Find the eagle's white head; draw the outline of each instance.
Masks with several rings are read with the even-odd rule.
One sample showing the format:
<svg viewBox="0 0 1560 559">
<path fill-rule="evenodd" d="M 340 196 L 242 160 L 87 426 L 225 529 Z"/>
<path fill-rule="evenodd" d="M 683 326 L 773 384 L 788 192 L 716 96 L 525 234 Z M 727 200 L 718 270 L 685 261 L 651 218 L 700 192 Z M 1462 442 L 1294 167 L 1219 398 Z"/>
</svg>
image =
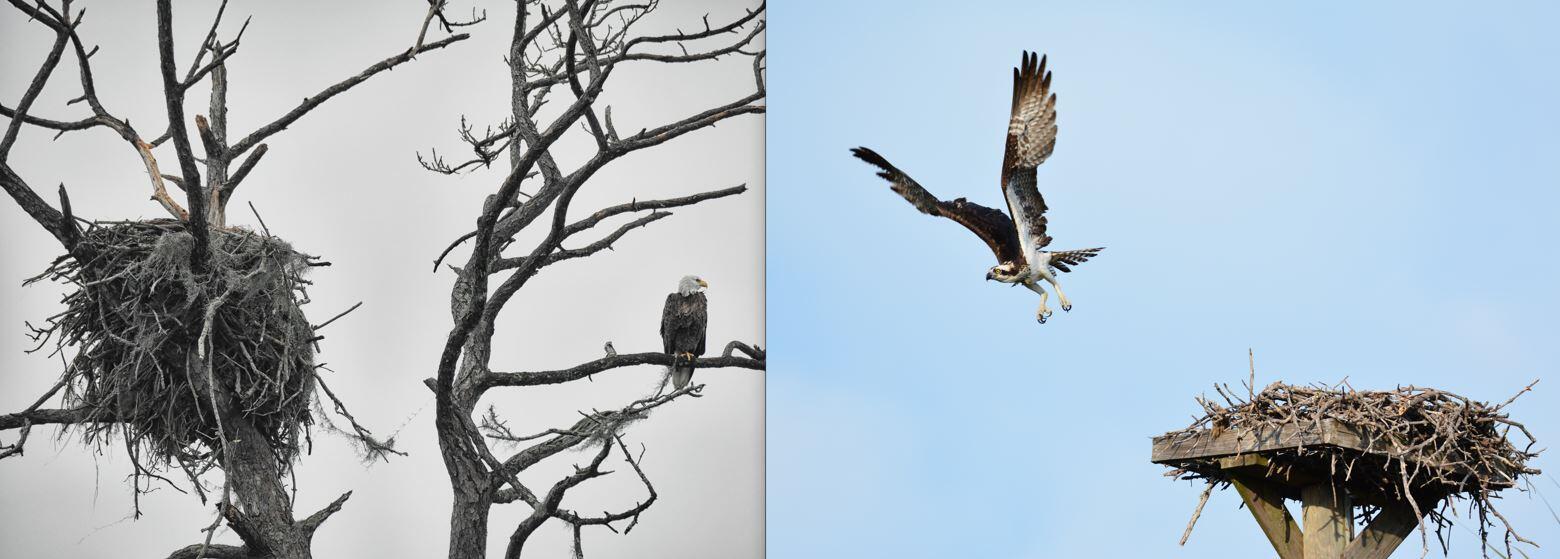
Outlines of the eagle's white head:
<svg viewBox="0 0 1560 559">
<path fill-rule="evenodd" d="M 1012 262 L 1003 262 L 1001 264 L 991 267 L 986 277 L 987 280 L 995 280 L 1004 283 L 1017 283 L 1022 280 L 1024 270 Z"/>
<path fill-rule="evenodd" d="M 690 275 L 684 277 L 679 281 L 678 288 L 678 293 L 684 296 L 688 296 L 702 291 L 708 287 L 708 283 L 697 276 Z"/>
</svg>

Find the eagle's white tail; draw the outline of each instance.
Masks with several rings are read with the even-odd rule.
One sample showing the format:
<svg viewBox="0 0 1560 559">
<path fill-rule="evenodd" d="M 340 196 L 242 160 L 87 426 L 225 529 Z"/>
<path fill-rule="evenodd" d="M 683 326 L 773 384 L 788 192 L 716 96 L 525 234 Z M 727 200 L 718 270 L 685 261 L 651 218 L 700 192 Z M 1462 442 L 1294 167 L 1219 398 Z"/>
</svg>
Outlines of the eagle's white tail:
<svg viewBox="0 0 1560 559">
<path fill-rule="evenodd" d="M 674 389 L 679 390 L 685 387 L 690 383 L 692 374 L 695 370 L 691 367 L 680 366 L 678 367 L 669 367 L 667 371 L 673 383 Z"/>
</svg>

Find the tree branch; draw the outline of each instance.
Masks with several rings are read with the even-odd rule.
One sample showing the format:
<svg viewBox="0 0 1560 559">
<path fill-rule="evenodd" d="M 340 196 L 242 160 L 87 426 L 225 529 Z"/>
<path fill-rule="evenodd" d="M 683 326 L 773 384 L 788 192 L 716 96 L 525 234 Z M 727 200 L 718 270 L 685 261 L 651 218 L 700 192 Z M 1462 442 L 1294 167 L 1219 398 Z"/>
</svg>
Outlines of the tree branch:
<svg viewBox="0 0 1560 559">
<path fill-rule="evenodd" d="M 648 492 L 648 496 L 644 501 L 636 503 L 633 507 L 616 513 L 604 513 L 600 516 L 594 517 L 580 517 L 566 511 L 559 511 L 554 515 L 578 527 L 582 525 L 602 525 L 611 528 L 611 523 L 626 520 L 632 520 L 629 526 L 625 528 L 624 533 L 631 531 L 638 521 L 639 516 L 653 505 L 658 498 L 658 494 L 647 475 L 641 467 L 638 459 L 633 456 L 620 436 L 614 437 L 627 461 L 638 476 Z"/>
<path fill-rule="evenodd" d="M 27 121 L 27 113 L 40 94 L 59 62 L 69 39 L 70 23 L 62 16 L 58 17 L 27 5 L 20 0 L 11 0 L 12 5 L 55 31 L 56 39 L 49 52 L 18 103 L 15 111 L 7 111 L 11 120 L 0 140 L 0 184 L 27 214 L 48 231 L 68 249 L 73 248 L 71 233 L 74 229 L 72 224 L 67 223 L 63 215 L 48 204 L 9 166 L 9 152 L 17 139 L 22 125 Z M 62 5 L 68 14 L 70 6 L 68 1 Z M 46 5 L 40 4 L 39 8 L 48 9 Z"/>
<path fill-rule="evenodd" d="M 0 159 L 0 185 L 24 211 L 60 242 L 63 246 L 70 247 L 70 238 L 69 227 L 66 223 L 62 214 L 46 202 L 19 176 L 13 170 L 6 161 Z"/>
<path fill-rule="evenodd" d="M 611 248 L 613 244 L 632 230 L 672 215 L 671 213 L 657 211 L 624 224 L 612 233 L 597 241 L 576 249 L 565 249 L 560 246 L 556 248 L 554 252 L 541 256 L 541 261 L 532 267 L 532 257 L 505 258 L 495 261 L 490 270 L 495 271 L 517 268 L 525 268 L 534 273 L 544 267 L 565 260 L 587 257 L 603 250 Z"/>
<path fill-rule="evenodd" d="M 167 559 L 261 559 L 260 557 L 251 555 L 247 546 L 239 546 L 216 544 L 193 544 L 172 552 Z"/>
<path fill-rule="evenodd" d="M 713 125 L 725 119 L 746 114 L 763 114 L 766 110 L 766 106 L 751 104 L 766 97 L 761 86 L 758 91 L 728 104 L 705 111 L 676 122 L 652 129 L 643 131 L 623 141 L 615 146 L 617 150 L 625 153 L 655 146 L 690 132 Z"/>
<path fill-rule="evenodd" d="M 56 31 L 56 39 L 43 63 L 35 74 L 33 78 L 18 104 L 14 114 L 25 115 L 40 94 L 52 73 L 57 66 L 69 41 L 69 36 L 66 25 L 62 25 Z M 24 119 L 13 118 L 0 141 L 0 160 L 6 160 L 10 150 L 17 138 Z"/>
<path fill-rule="evenodd" d="M 413 59 L 416 54 L 436 50 L 469 38 L 469 34 L 457 34 L 386 59 L 371 66 L 356 75 L 328 87 L 313 96 L 305 98 L 300 105 L 270 123 L 263 126 L 248 135 L 230 147 L 229 153 L 235 156 L 244 153 L 261 142 L 266 138 L 286 128 L 313 109 L 333 97 L 365 81 L 376 74 L 388 70 Z"/>
<path fill-rule="evenodd" d="M 660 210 L 688 206 L 709 200 L 741 194 L 747 190 L 746 184 L 736 186 L 724 189 L 704 192 L 682 197 L 666 199 L 641 201 L 636 200 L 614 206 L 607 207 L 597 211 L 590 216 L 567 226 L 564 231 L 565 237 L 593 227 L 608 218 L 619 214 L 647 210 Z"/>
<path fill-rule="evenodd" d="M 634 201 L 601 209 L 590 216 L 563 227 L 561 238 L 566 239 L 577 233 L 593 228 L 607 218 L 626 213 L 647 210 L 658 210 L 688 206 L 705 201 L 739 194 L 746 191 L 746 185 L 739 186 L 682 197 L 662 200 Z M 561 261 L 589 256 L 608 248 L 633 229 L 638 228 L 671 215 L 668 211 L 654 211 L 648 215 L 624 224 L 612 233 L 586 246 L 575 249 L 557 248 L 555 252 L 545 255 L 538 269 Z M 530 257 L 499 258 L 489 270 L 498 271 L 523 267 L 528 263 Z"/>
<path fill-rule="evenodd" d="M 661 352 L 646 352 L 605 357 L 566 369 L 528 372 L 492 372 L 485 377 L 484 387 L 549 385 L 582 379 L 595 374 L 615 369 L 640 365 L 656 365 L 671 366 L 674 362 L 674 356 Z M 728 355 L 698 358 L 694 363 L 695 369 L 704 369 L 734 367 L 761 371 L 765 370 L 765 360 L 730 355 L 728 350 Z"/>
<path fill-rule="evenodd" d="M 331 516 L 341 510 L 344 504 L 352 495 L 353 491 L 347 491 L 323 508 L 301 521 L 297 524 L 298 528 L 307 532 L 311 533 L 318 529 L 319 526 Z"/>
<path fill-rule="evenodd" d="M 27 114 L 18 117 L 19 113 L 0 104 L 0 116 L 19 120 L 27 124 L 62 132 L 88 129 L 102 124 L 93 118 L 88 118 L 77 121 L 62 121 L 43 118 Z"/>
<path fill-rule="evenodd" d="M 517 526 L 510 539 L 505 555 L 505 559 L 519 559 L 525 541 L 542 523 L 556 515 L 566 491 L 590 479 L 606 475 L 599 468 L 613 448 L 611 444 L 603 444 L 601 449 L 586 468 L 576 467 L 576 471 L 553 485 L 531 514 Z"/>
<path fill-rule="evenodd" d="M 254 149 L 222 187 L 220 196 L 223 201 L 230 200 L 233 192 L 248 175 L 259 161 L 268 151 L 268 146 L 265 144 L 260 144 Z"/>
<path fill-rule="evenodd" d="M 499 214 L 506 206 L 504 202 L 514 197 L 523 179 L 538 160 L 545 156 L 548 150 L 580 117 L 588 101 L 582 99 L 575 102 L 558 117 L 548 129 L 533 140 L 527 138 L 528 150 L 518 160 L 496 194 L 488 198 L 478 219 L 475 238 L 475 246 L 466 269 L 474 272 L 468 277 L 470 298 L 456 314 L 460 317 L 447 338 L 444 350 L 441 354 L 436 381 L 436 391 L 444 411 L 439 413 L 453 412 L 453 402 L 444 402 L 444 397 L 451 394 L 457 360 L 469 336 L 479 324 L 490 323 L 487 273 L 480 273 L 487 268 L 492 257 L 493 234 Z M 555 247 L 559 224 L 542 244 L 549 247 Z M 555 211 L 558 220 L 566 219 L 566 199 Z M 601 83 L 593 83 L 592 87 L 599 91 Z"/>
<path fill-rule="evenodd" d="M 498 433 L 488 435 L 501 440 L 522 441 L 553 435 L 548 439 L 519 451 L 503 462 L 501 467 L 495 469 L 495 489 L 506 483 L 513 485 L 512 476 L 550 457 L 581 444 L 593 436 L 600 438 L 617 435 L 617 429 L 630 420 L 642 418 L 652 410 L 684 396 L 698 397 L 703 385 L 695 384 L 678 390 L 635 401 L 620 409 L 587 414 L 567 429 L 550 429 L 540 434 L 529 437 L 502 436 Z M 505 489 L 498 492 L 494 502 L 505 503 L 518 499 L 535 506 L 535 497 L 516 492 L 512 489 Z"/>
<path fill-rule="evenodd" d="M 0 107 L 0 113 L 14 118 L 13 124 L 18 121 L 64 132 L 103 126 L 113 130 L 137 151 L 153 183 L 153 199 L 157 201 L 173 216 L 182 220 L 187 218 L 186 211 L 169 197 L 163 185 L 163 178 L 151 150 L 153 146 L 143 142 L 128 122 L 113 116 L 105 109 L 97 93 L 89 58 L 98 50 L 87 51 L 76 29 L 79 22 L 67 26 L 45 15 L 42 22 L 51 28 L 68 35 L 78 61 L 81 89 L 84 94 L 71 102 L 86 101 L 94 116 L 79 121 L 69 122 L 33 118 L 24 111 L 13 111 Z"/>
<path fill-rule="evenodd" d="M 11 429 L 7 425 L 16 421 L 20 420 L 20 433 L 16 442 L 10 445 L 0 445 L 0 459 L 22 454 L 32 427 L 39 423 L 50 423 L 46 419 L 53 414 L 37 415 L 39 407 L 51 398 L 69 383 L 70 376 L 65 375 L 54 386 L 39 397 L 28 407 L 21 412 L 0 417 L 0 430 Z"/>
<path fill-rule="evenodd" d="M 209 244 L 207 226 L 206 194 L 197 186 L 201 184 L 200 175 L 184 122 L 184 90 L 176 76 L 173 41 L 171 0 L 158 0 L 156 6 L 158 25 L 158 39 L 160 66 L 167 115 L 178 160 L 186 189 L 188 210 L 187 227 L 194 239 L 194 246 L 191 252 L 192 267 L 197 271 L 204 271 L 209 257 Z M 160 180 L 160 173 L 154 173 L 154 181 Z"/>
<path fill-rule="evenodd" d="M 84 409 L 36 409 L 29 411 L 0 415 L 0 430 L 18 429 L 27 425 L 58 424 L 66 425 L 90 422 L 112 422 L 113 418 L 93 417 L 90 410 Z"/>
<path fill-rule="evenodd" d="M 679 55 L 643 52 L 628 52 L 634 47 L 644 44 L 679 44 L 712 37 L 722 34 L 737 32 L 764 12 L 765 8 L 761 5 L 758 9 L 749 11 L 745 16 L 719 28 L 711 28 L 703 32 L 691 34 L 682 33 L 652 37 L 641 37 L 628 41 L 615 55 L 600 57 L 601 66 L 614 66 L 619 63 L 639 61 L 666 63 L 687 63 L 711 60 L 730 54 L 749 54 L 742 50 L 754 42 L 766 29 L 765 21 L 760 20 L 748 34 L 738 41 L 707 51 L 689 53 L 685 47 Z M 550 86 L 568 81 L 579 69 L 571 67 L 562 72 L 538 77 L 530 82 L 536 86 Z"/>
</svg>

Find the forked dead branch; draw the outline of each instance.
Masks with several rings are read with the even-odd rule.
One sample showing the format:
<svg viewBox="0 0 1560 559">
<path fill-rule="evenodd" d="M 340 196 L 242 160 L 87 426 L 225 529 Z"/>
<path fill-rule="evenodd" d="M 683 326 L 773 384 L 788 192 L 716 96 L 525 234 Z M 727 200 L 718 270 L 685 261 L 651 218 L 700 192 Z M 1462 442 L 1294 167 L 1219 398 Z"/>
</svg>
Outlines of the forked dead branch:
<svg viewBox="0 0 1560 559">
<path fill-rule="evenodd" d="M 1487 551 L 1492 528 L 1499 528 L 1507 557 L 1516 542 L 1537 545 L 1521 537 L 1494 504 L 1501 491 L 1521 487 L 1524 477 L 1540 473 L 1529 464 L 1538 454 L 1533 435 L 1504 411 L 1516 396 L 1496 406 L 1439 389 L 1405 386 L 1391 390 L 1359 391 L 1349 387 L 1300 386 L 1274 383 L 1258 392 L 1237 393 L 1226 386 L 1215 386 L 1218 399 L 1198 397 L 1203 413 L 1187 428 L 1154 438 L 1154 461 L 1174 468 L 1166 475 L 1182 479 L 1207 481 L 1211 487 L 1239 486 L 1244 497 L 1271 487 L 1274 498 L 1302 499 L 1301 488 L 1320 484 L 1348 497 L 1342 502 L 1360 507 L 1367 523 L 1391 515 L 1392 521 L 1379 522 L 1379 532 L 1396 522 L 1398 533 L 1417 527 L 1426 553 L 1432 527 L 1444 552 L 1455 506 L 1463 501 Z"/>
</svg>

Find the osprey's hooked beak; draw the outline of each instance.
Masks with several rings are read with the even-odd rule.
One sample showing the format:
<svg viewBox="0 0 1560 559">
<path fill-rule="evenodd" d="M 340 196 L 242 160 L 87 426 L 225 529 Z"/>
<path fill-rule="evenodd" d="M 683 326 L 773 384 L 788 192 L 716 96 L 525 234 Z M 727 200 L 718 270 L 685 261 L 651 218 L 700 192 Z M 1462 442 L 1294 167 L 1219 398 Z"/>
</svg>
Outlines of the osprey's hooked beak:
<svg viewBox="0 0 1560 559">
<path fill-rule="evenodd" d="M 994 272 L 988 270 L 988 272 L 986 275 L 985 279 L 988 281 L 994 280 L 995 278 Z"/>
</svg>

